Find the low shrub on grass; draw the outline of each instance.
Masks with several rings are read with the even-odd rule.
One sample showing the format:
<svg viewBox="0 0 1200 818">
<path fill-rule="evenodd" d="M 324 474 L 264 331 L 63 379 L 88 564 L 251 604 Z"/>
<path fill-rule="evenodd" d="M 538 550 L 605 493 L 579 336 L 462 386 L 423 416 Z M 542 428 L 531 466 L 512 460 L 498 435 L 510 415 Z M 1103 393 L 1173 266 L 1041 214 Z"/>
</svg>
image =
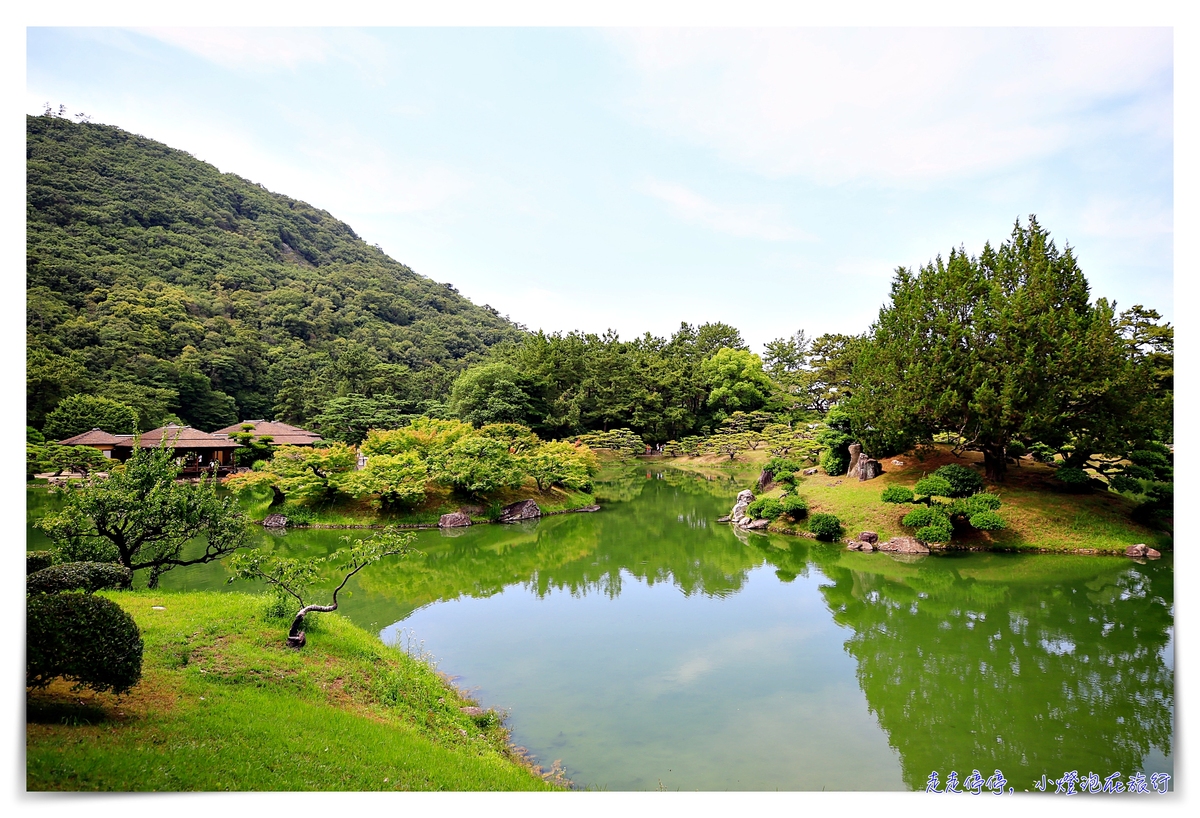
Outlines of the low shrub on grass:
<svg viewBox="0 0 1200 818">
<path fill-rule="evenodd" d="M 920 541 L 926 543 L 945 543 L 949 542 L 953 534 L 953 530 L 948 520 L 945 520 L 943 525 L 942 520 L 935 524 L 927 525 L 920 528 L 915 532 L 915 537 Z"/>
<path fill-rule="evenodd" d="M 819 540 L 832 541 L 841 536 L 843 528 L 837 516 L 826 513 L 813 513 L 809 519 L 809 529 Z"/>
<path fill-rule="evenodd" d="M 808 505 L 806 500 L 802 497 L 792 494 L 788 494 L 781 498 L 780 501 L 782 512 L 794 521 L 801 519 L 808 513 Z"/>
<path fill-rule="evenodd" d="M 982 476 L 972 468 L 959 464 L 949 464 L 939 468 L 934 472 L 934 476 L 943 478 L 951 487 L 950 493 L 943 496 L 958 497 L 967 497 L 981 491 L 984 487 L 984 482 Z"/>
<path fill-rule="evenodd" d="M 747 514 L 753 518 L 760 519 L 775 519 L 783 513 L 783 507 L 781 503 L 778 499 L 765 497 L 761 497 L 751 502 L 747 508 Z"/>
<path fill-rule="evenodd" d="M 1068 490 L 1078 492 L 1086 491 L 1091 488 L 1091 479 L 1084 470 L 1076 467 L 1062 466 L 1055 471 L 1055 476 Z"/>
<path fill-rule="evenodd" d="M 141 678 L 143 639 L 131 616 L 111 600 L 87 594 L 71 593 L 32 594 L 26 598 L 27 613 L 26 630 L 27 647 L 26 683 L 29 687 L 44 688 L 54 679 L 60 677 L 99 692 L 110 691 L 120 694 L 129 691 Z"/>
<path fill-rule="evenodd" d="M 881 493 L 881 500 L 886 503 L 901 504 L 914 502 L 914 495 L 913 491 L 905 487 L 899 486 L 890 486 Z"/>
<path fill-rule="evenodd" d="M 924 478 L 918 481 L 914 488 L 914 494 L 928 497 L 936 496 L 947 497 L 952 497 L 953 487 L 948 480 L 935 474 Z"/>
<path fill-rule="evenodd" d="M 1109 485 L 1113 490 L 1121 493 L 1136 494 L 1142 493 L 1142 487 L 1140 482 L 1132 477 L 1123 474 L 1119 474 L 1109 478 Z"/>
<path fill-rule="evenodd" d="M 1002 517 L 994 511 L 986 510 L 975 513 L 969 519 L 971 526 L 979 530 L 989 531 L 1002 529 L 1006 526 Z"/>
<path fill-rule="evenodd" d="M 131 587 L 132 573 L 129 569 L 115 563 L 73 562 L 43 568 L 27 577 L 26 586 L 27 593 L 55 593 L 73 591 L 82 591 L 89 594 L 102 589 L 127 589 Z"/>
<path fill-rule="evenodd" d="M 924 506 L 919 506 L 906 514 L 901 520 L 901 524 L 907 527 L 921 527 L 935 524 L 939 524 L 943 521 L 949 526 L 949 518 L 941 511 L 935 508 Z"/>
<path fill-rule="evenodd" d="M 849 463 L 849 458 L 848 454 L 837 449 L 829 449 L 822 456 L 820 460 L 820 465 L 827 475 L 834 476 L 842 475 L 846 473 Z"/>
<path fill-rule="evenodd" d="M 26 562 L 27 576 L 48 567 L 53 564 L 53 552 L 43 550 L 41 551 L 29 551 L 26 555 Z"/>
</svg>

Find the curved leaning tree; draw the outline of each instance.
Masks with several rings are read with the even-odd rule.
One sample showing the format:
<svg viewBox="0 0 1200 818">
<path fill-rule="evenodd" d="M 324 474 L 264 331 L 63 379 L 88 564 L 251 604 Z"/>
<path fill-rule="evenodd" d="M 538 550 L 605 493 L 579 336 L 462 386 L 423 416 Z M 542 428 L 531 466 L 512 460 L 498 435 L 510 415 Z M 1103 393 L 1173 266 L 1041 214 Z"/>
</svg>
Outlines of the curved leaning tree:
<svg viewBox="0 0 1200 818">
<path fill-rule="evenodd" d="M 215 478 L 202 478 L 196 483 L 177 482 L 181 471 L 170 448 L 135 448 L 130 459 L 106 478 L 93 477 L 78 486 L 65 486 L 54 489 L 66 500 L 64 508 L 43 518 L 38 524 L 54 544 L 59 562 L 117 562 L 131 571 L 149 570 L 148 587 L 156 588 L 161 574 L 176 567 L 210 562 L 221 558 L 246 545 L 246 523 L 232 498 L 217 496 Z M 202 536 L 203 552 L 185 556 L 185 545 Z"/>
</svg>

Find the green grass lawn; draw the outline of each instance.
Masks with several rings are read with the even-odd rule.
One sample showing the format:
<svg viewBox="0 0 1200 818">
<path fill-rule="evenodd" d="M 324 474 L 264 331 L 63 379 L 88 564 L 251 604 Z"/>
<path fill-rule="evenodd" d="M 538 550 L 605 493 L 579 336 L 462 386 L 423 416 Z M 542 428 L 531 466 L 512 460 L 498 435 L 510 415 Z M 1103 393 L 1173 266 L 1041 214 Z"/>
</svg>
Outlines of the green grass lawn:
<svg viewBox="0 0 1200 818">
<path fill-rule="evenodd" d="M 1133 543 L 1145 543 L 1159 549 L 1172 548 L 1172 537 L 1130 520 L 1133 501 L 1114 492 L 1096 491 L 1083 494 L 1066 493 L 1053 478 L 1053 468 L 1023 458 L 1021 467 L 1010 466 L 1004 484 L 988 484 L 985 489 L 1000 496 L 1003 504 L 999 512 L 1008 525 L 1006 529 L 994 532 L 974 532 L 953 538 L 950 547 L 1016 551 L 1079 551 L 1120 552 Z M 797 492 L 807 499 L 811 512 L 834 513 L 841 521 L 849 538 L 864 530 L 876 531 L 882 540 L 910 533 L 899 521 L 913 506 L 882 503 L 879 496 L 890 484 L 912 488 L 921 477 L 948 463 L 973 465 L 981 472 L 982 455 L 973 451 L 956 458 L 945 445 L 939 445 L 936 452 L 920 460 L 909 454 L 883 460 L 885 473 L 877 479 L 862 482 L 845 476 L 831 477 L 822 473 L 797 479 Z M 727 456 L 665 459 L 662 464 L 698 471 L 719 469 L 736 474 L 750 485 L 770 455 L 762 451 L 741 453 L 732 464 Z M 769 530 L 784 533 L 807 532 L 807 522 L 775 521 Z M 769 488 L 766 495 L 779 497 L 783 489 Z"/>
<path fill-rule="evenodd" d="M 266 616 L 267 597 L 225 593 L 140 591 L 107 594 L 135 618 L 145 641 L 142 681 L 125 697 L 74 691 L 61 681 L 27 695 L 27 789 L 32 790 L 186 791 L 218 790 L 555 790 L 508 744 L 507 733 L 494 714 L 471 717 L 461 708 L 473 704 L 428 667 L 333 613 L 309 616 L 308 646 L 296 651 L 283 645 L 289 621 Z"/>
</svg>

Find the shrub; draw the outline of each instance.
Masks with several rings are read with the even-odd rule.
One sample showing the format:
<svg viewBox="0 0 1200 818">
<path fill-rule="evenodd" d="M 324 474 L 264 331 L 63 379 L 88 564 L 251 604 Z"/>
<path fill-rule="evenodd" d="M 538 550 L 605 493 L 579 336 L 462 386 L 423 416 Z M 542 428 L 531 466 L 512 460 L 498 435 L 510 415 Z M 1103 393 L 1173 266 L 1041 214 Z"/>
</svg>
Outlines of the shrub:
<svg viewBox="0 0 1200 818">
<path fill-rule="evenodd" d="M 1156 470 L 1169 470 L 1171 467 L 1171 463 L 1167 456 L 1159 452 L 1143 449 L 1132 451 L 1128 458 L 1134 464 Z"/>
<path fill-rule="evenodd" d="M 980 492 L 967 499 L 982 510 L 989 510 L 993 511 L 997 509 L 1001 506 L 1001 499 L 996 495 L 988 493 Z"/>
<path fill-rule="evenodd" d="M 110 600 L 85 593 L 33 594 L 26 599 L 27 613 L 26 631 L 27 647 L 26 684 L 31 687 L 45 687 L 56 677 L 76 682 L 76 688 L 86 687 L 101 692 L 126 693 L 140 680 L 144 642 L 131 616 Z"/>
<path fill-rule="evenodd" d="M 1119 474 L 1110 478 L 1109 485 L 1112 489 L 1118 492 L 1125 493 L 1138 494 L 1142 493 L 1142 487 L 1139 481 L 1125 474 Z"/>
<path fill-rule="evenodd" d="M 1029 446 L 1029 453 L 1036 462 L 1043 463 L 1049 463 L 1053 462 L 1056 454 L 1056 449 L 1039 442 Z"/>
<path fill-rule="evenodd" d="M 286 502 L 277 509 L 277 513 L 281 514 L 287 518 L 289 524 L 296 525 L 310 525 L 317 521 L 317 514 L 313 509 L 305 505 L 290 502 Z"/>
<path fill-rule="evenodd" d="M 44 568 L 28 576 L 26 587 L 27 593 L 54 593 L 70 591 L 82 591 L 89 594 L 105 589 L 126 589 L 131 587 L 132 571 L 116 563 L 70 562 Z"/>
<path fill-rule="evenodd" d="M 843 529 L 839 519 L 835 515 L 826 513 L 814 513 L 809 520 L 809 529 L 819 540 L 832 541 L 841 536 Z"/>
<path fill-rule="evenodd" d="M 899 486 L 891 486 L 883 491 L 881 498 L 882 502 L 900 504 L 914 502 L 914 496 L 913 491 L 905 487 Z"/>
<path fill-rule="evenodd" d="M 1125 465 L 1122 471 L 1124 476 L 1138 480 L 1151 480 L 1155 479 L 1155 473 L 1153 469 L 1145 466 L 1135 464 Z"/>
<path fill-rule="evenodd" d="M 944 523 L 940 522 L 936 524 L 927 525 L 918 529 L 915 533 L 915 537 L 920 541 L 926 543 L 945 543 L 949 542 L 953 534 L 953 529 L 947 520 Z"/>
<path fill-rule="evenodd" d="M 792 475 L 802 467 L 788 458 L 782 457 L 773 457 L 762 467 L 766 471 L 771 472 L 777 481 L 786 475 Z"/>
<path fill-rule="evenodd" d="M 1056 478 L 1064 484 L 1069 489 L 1073 491 L 1084 491 L 1090 488 L 1091 479 L 1084 470 L 1076 467 L 1063 466 L 1058 469 L 1055 474 Z"/>
<path fill-rule="evenodd" d="M 947 479 L 936 475 L 923 478 L 918 481 L 914 489 L 915 495 L 950 497 L 953 488 Z"/>
<path fill-rule="evenodd" d="M 1018 459 L 1028 453 L 1028 448 L 1020 441 L 1011 441 L 1006 447 L 1006 452 L 1007 456 L 1016 459 Z"/>
<path fill-rule="evenodd" d="M 53 562 L 53 552 L 44 550 L 42 551 L 31 551 L 26 553 L 27 569 L 27 576 L 50 566 Z"/>
<path fill-rule="evenodd" d="M 820 465 L 827 475 L 834 476 L 845 474 L 849 464 L 849 455 L 837 449 L 829 449 L 822 456 L 820 460 Z"/>
<path fill-rule="evenodd" d="M 1005 528 L 1005 523 L 1002 517 L 994 511 L 986 510 L 978 512 L 970 517 L 969 522 L 975 529 L 987 531 L 998 530 Z"/>
<path fill-rule="evenodd" d="M 949 520 L 945 513 L 938 509 L 925 506 L 919 506 L 906 514 L 901 520 L 901 524 L 907 527 L 920 527 L 944 523 L 949 524 Z"/>
<path fill-rule="evenodd" d="M 982 476 L 972 468 L 958 464 L 948 464 L 936 470 L 933 475 L 945 479 L 951 487 L 950 497 L 965 497 L 975 494 L 983 489 L 984 483 Z"/>
<path fill-rule="evenodd" d="M 789 494 L 780 499 L 780 503 L 782 508 L 782 512 L 794 520 L 798 520 L 807 515 L 808 507 L 806 500 L 802 497 L 793 494 Z"/>
<path fill-rule="evenodd" d="M 780 501 L 774 498 L 760 497 L 750 503 L 747 509 L 749 516 L 756 518 L 775 519 L 783 513 L 783 507 Z"/>
</svg>

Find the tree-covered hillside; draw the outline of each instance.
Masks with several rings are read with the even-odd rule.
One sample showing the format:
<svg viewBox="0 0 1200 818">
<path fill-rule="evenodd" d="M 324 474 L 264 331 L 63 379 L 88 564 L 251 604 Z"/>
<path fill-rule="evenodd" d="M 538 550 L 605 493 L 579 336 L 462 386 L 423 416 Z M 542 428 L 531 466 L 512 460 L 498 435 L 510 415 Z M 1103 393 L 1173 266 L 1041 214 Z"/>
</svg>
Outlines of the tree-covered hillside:
<svg viewBox="0 0 1200 818">
<path fill-rule="evenodd" d="M 174 417 L 208 430 L 243 419 L 268 417 L 310 423 L 331 399 L 350 394 L 386 399 L 397 412 L 420 412 L 443 401 L 456 374 L 499 341 L 520 339 L 522 331 L 487 306 L 475 306 L 450 286 L 426 279 L 359 238 L 349 226 L 306 203 L 283 196 L 154 141 L 108 126 L 37 115 L 27 119 L 27 241 L 28 423 L 38 427 L 61 399 L 73 394 L 96 394 L 132 405 L 144 430 Z"/>
</svg>

